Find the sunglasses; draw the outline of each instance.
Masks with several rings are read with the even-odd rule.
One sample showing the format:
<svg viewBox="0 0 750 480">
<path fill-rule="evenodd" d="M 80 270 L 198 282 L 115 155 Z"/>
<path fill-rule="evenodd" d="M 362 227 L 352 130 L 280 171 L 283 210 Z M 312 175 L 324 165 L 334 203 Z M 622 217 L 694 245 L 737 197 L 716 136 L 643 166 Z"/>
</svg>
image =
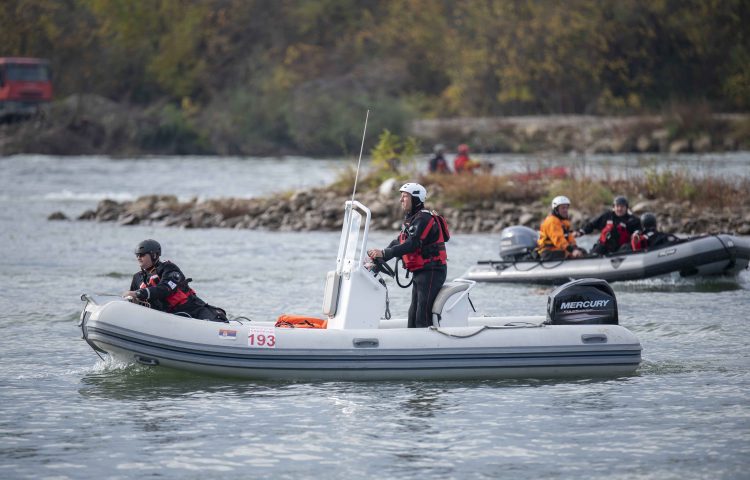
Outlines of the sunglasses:
<svg viewBox="0 0 750 480">
<path fill-rule="evenodd" d="M 137 253 L 135 254 L 137 258 L 140 258 L 149 254 L 145 253 Z"/>
</svg>

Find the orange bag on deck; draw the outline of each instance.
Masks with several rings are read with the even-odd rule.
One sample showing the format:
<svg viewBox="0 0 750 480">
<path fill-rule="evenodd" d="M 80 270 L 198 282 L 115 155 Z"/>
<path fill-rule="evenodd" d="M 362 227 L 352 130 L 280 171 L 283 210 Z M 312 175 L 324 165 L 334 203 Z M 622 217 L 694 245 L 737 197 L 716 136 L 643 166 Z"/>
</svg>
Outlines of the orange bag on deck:
<svg viewBox="0 0 750 480">
<path fill-rule="evenodd" d="M 318 318 L 299 315 L 282 314 L 278 318 L 277 322 L 275 323 L 275 327 L 280 328 L 312 328 L 323 329 L 327 328 L 327 320 Z"/>
</svg>

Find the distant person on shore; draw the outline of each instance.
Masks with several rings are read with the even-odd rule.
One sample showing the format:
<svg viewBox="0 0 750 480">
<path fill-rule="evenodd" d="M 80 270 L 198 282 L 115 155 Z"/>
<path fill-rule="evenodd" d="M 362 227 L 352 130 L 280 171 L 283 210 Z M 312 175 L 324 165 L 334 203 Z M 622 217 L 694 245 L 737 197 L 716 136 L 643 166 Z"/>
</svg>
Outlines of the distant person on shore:
<svg viewBox="0 0 750 480">
<path fill-rule="evenodd" d="M 545 219 L 541 225 L 540 230 L 538 244 L 536 251 L 542 261 L 551 260 L 562 260 L 568 258 L 580 258 L 585 255 L 585 251 L 577 246 L 575 238 L 575 233 L 572 229 L 569 214 L 570 200 L 564 196 L 556 196 L 551 203 L 551 212 Z"/>
<path fill-rule="evenodd" d="M 479 162 L 474 161 L 470 159 L 469 154 L 469 149 L 468 145 L 464 144 L 460 144 L 458 147 L 458 153 L 454 161 L 454 170 L 456 174 L 467 173 L 473 173 L 473 171 L 481 166 Z"/>
<path fill-rule="evenodd" d="M 447 174 L 452 173 L 450 169 L 447 162 L 444 157 L 445 151 L 445 147 L 441 144 L 435 145 L 433 150 L 434 154 L 429 161 L 429 172 L 432 173 Z"/>
<path fill-rule="evenodd" d="M 656 216 L 652 213 L 645 213 L 641 218 L 641 230 L 635 231 L 631 237 L 631 247 L 633 251 L 651 250 L 663 247 L 673 243 L 679 242 L 679 238 L 674 235 L 661 232 L 657 230 L 657 221 Z"/>
<path fill-rule="evenodd" d="M 123 293 L 123 297 L 136 299 L 150 304 L 151 308 L 169 313 L 217 322 L 228 322 L 225 310 L 209 305 L 198 297 L 188 284 L 191 280 L 186 278 L 178 267 L 170 261 L 160 261 L 161 247 L 157 241 L 148 239 L 139 243 L 135 250 L 135 254 L 141 270 L 133 276 L 129 291 Z"/>
<path fill-rule="evenodd" d="M 613 201 L 613 208 L 585 224 L 579 231 L 579 235 L 588 234 L 596 230 L 600 231 L 600 235 L 598 240 L 592 248 L 592 253 L 599 255 L 603 255 L 615 252 L 622 248 L 629 249 L 631 237 L 633 233 L 641 228 L 640 219 L 628 212 L 629 204 L 625 196 L 616 196 Z"/>
<path fill-rule="evenodd" d="M 424 203 L 426 199 L 427 191 L 422 185 L 409 182 L 400 187 L 400 203 L 405 215 L 400 235 L 384 249 L 370 249 L 366 252 L 371 259 L 381 258 L 385 261 L 400 257 L 405 267 L 413 276 L 412 298 L 408 314 L 408 328 L 426 328 L 432 326 L 432 307 L 436 297 L 445 282 L 447 275 L 447 255 L 444 241 L 449 236 L 440 217 L 426 209 Z"/>
</svg>

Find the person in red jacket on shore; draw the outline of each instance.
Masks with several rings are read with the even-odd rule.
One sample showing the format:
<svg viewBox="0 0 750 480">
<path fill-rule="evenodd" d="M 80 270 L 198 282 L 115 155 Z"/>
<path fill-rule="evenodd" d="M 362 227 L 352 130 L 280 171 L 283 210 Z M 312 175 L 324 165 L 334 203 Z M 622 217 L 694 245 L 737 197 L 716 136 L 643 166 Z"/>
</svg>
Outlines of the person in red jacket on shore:
<svg viewBox="0 0 750 480">
<path fill-rule="evenodd" d="M 480 167 L 480 163 L 472 160 L 469 157 L 469 148 L 467 144 L 462 144 L 458 146 L 458 154 L 454 160 L 454 170 L 456 174 L 465 173 L 473 173 L 474 170 Z"/>
</svg>

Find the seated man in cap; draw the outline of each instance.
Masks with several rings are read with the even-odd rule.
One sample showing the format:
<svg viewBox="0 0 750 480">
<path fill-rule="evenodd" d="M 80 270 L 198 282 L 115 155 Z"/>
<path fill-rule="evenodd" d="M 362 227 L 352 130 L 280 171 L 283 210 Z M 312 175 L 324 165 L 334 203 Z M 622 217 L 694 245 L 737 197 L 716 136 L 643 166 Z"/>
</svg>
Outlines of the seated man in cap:
<svg viewBox="0 0 750 480">
<path fill-rule="evenodd" d="M 634 232 L 640 229 L 640 219 L 628 212 L 628 202 L 625 196 L 616 196 L 613 201 L 613 206 L 612 210 L 607 211 L 596 218 L 586 223 L 579 231 L 579 235 L 588 234 L 596 230 L 600 231 L 600 235 L 598 241 L 592 248 L 591 252 L 598 255 L 603 255 L 616 252 L 622 247 L 629 248 L 631 236 Z"/>
<path fill-rule="evenodd" d="M 176 265 L 169 261 L 160 261 L 161 247 L 157 241 L 148 239 L 139 243 L 135 250 L 135 254 L 141 270 L 133 276 L 129 291 L 123 293 L 123 297 L 146 302 L 154 309 L 188 317 L 220 322 L 228 322 L 225 310 L 209 305 L 198 297 L 195 292 L 188 284 L 192 280 L 187 278 Z"/>
</svg>

